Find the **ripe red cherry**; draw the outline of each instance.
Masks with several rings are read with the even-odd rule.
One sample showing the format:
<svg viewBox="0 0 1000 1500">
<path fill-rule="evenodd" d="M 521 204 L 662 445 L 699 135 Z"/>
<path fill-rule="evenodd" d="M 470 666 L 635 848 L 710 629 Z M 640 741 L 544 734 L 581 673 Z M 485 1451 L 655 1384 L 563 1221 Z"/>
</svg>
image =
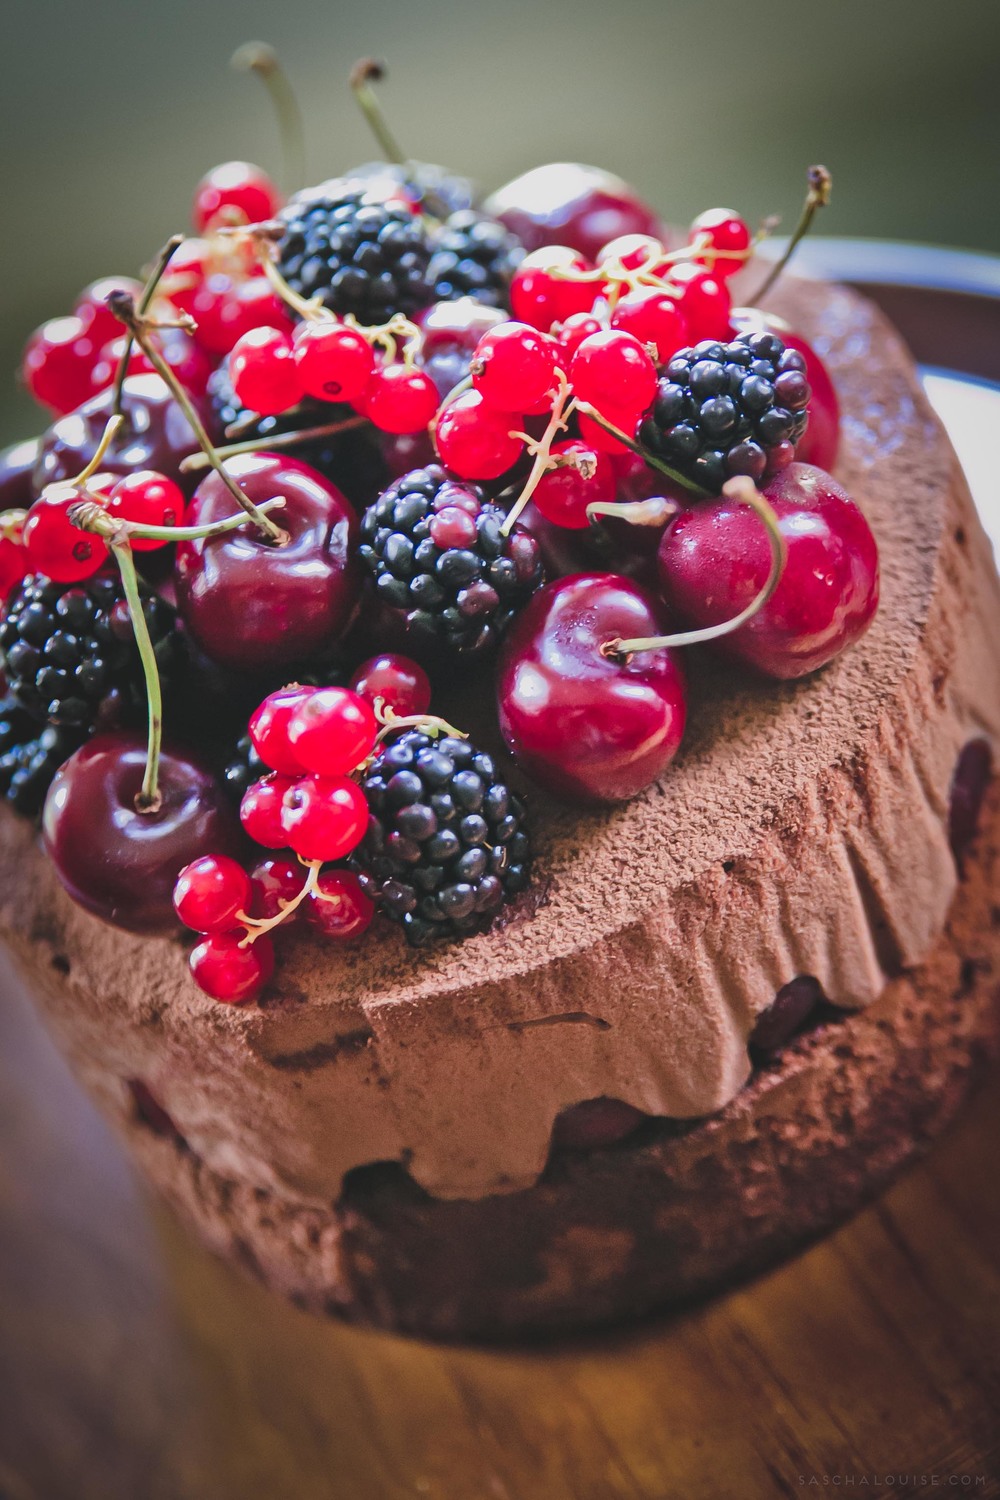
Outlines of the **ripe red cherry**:
<svg viewBox="0 0 1000 1500">
<path fill-rule="evenodd" d="M 368 659 L 357 668 L 349 683 L 350 689 L 374 705 L 379 699 L 398 716 L 403 717 L 428 712 L 431 700 L 431 684 L 424 669 L 417 663 L 402 655 L 387 653 Z"/>
<path fill-rule="evenodd" d="M 122 334 L 122 325 L 106 305 L 106 298 L 116 291 L 124 291 L 135 299 L 140 297 L 143 289 L 141 283 L 129 276 L 107 276 L 91 283 L 81 292 L 73 308 L 74 315 L 79 317 L 96 349 Z"/>
<path fill-rule="evenodd" d="M 774 510 L 789 551 L 785 571 L 773 596 L 753 619 L 718 644 L 725 652 L 778 679 L 798 678 L 818 669 L 859 638 L 869 626 L 877 608 L 879 589 L 878 549 L 865 518 L 853 500 L 827 473 L 795 462 L 771 480 L 763 492 Z M 722 497 L 685 510 L 666 530 L 658 555 L 663 597 L 692 628 L 712 625 L 737 615 L 763 586 L 770 567 L 770 552 L 763 526 L 751 509 Z"/>
<path fill-rule="evenodd" d="M 509 434 L 514 428 L 511 418 L 491 411 L 476 390 L 466 392 L 444 407 L 437 421 L 434 438 L 440 461 L 457 477 L 469 480 L 490 480 L 498 478 L 516 462 L 522 453 L 522 442 Z"/>
<path fill-rule="evenodd" d="M 338 941 L 350 941 L 362 935 L 371 924 L 375 913 L 374 903 L 365 891 L 356 875 L 347 870 L 334 869 L 321 874 L 317 882 L 318 894 L 309 896 L 305 903 L 306 918 L 312 926 L 326 937 Z"/>
<path fill-rule="evenodd" d="M 190 972 L 197 986 L 213 1000 L 235 1004 L 245 1003 L 257 996 L 274 973 L 274 944 L 266 934 L 242 947 L 243 933 L 212 933 L 195 946 L 189 957 Z"/>
<path fill-rule="evenodd" d="M 251 741 L 261 759 L 271 769 L 292 777 L 302 774 L 306 768 L 292 749 L 289 740 L 289 726 L 293 714 L 316 689 L 293 684 L 269 694 L 250 717 L 248 729 Z"/>
<path fill-rule="evenodd" d="M 640 414 L 651 404 L 656 391 L 657 379 L 656 367 L 643 345 L 629 333 L 612 329 L 593 335 L 582 342 L 573 357 L 569 371 L 570 381 L 576 394 L 603 412 L 608 407 Z"/>
<path fill-rule="evenodd" d="M 644 347 L 654 345 L 658 364 L 664 364 L 681 348 L 689 344 L 689 339 L 686 321 L 677 300 L 655 287 L 641 287 L 620 299 L 611 316 L 611 326 L 630 334 Z"/>
<path fill-rule="evenodd" d="M 577 457 L 594 466 L 594 473 L 587 479 L 579 468 L 569 463 L 551 470 L 544 474 L 533 495 L 534 504 L 544 517 L 558 526 L 577 529 L 590 527 L 586 509 L 593 502 L 607 503 L 615 500 L 616 491 L 615 472 L 609 455 L 593 450 L 583 440 L 576 439 L 554 444 L 551 451 L 554 457 L 565 459 Z"/>
<path fill-rule="evenodd" d="M 178 524 L 185 505 L 184 497 L 178 486 L 170 479 L 151 470 L 139 470 L 120 479 L 111 491 L 107 506 L 108 513 L 114 518 L 148 525 L 173 526 Z M 134 551 L 152 551 L 167 545 L 167 541 L 133 536 L 130 542 Z"/>
<path fill-rule="evenodd" d="M 236 669 L 279 668 L 300 662 L 332 645 L 349 624 L 359 596 L 354 511 L 341 493 L 308 465 L 279 455 L 262 453 L 239 456 L 227 462 L 228 473 L 255 504 L 283 495 L 286 507 L 276 513 L 290 540 L 283 546 L 270 545 L 253 525 L 218 537 L 178 543 L 175 572 L 179 608 L 197 645 L 215 662 Z M 190 525 L 209 524 L 232 514 L 235 502 L 221 479 L 213 473 L 200 484 L 185 518 Z"/>
<path fill-rule="evenodd" d="M 698 261 L 718 280 L 726 280 L 740 270 L 745 263 L 745 253 L 751 244 L 751 233 L 747 224 L 731 210 L 719 208 L 705 211 L 694 220 L 689 231 L 688 243 L 692 245 L 707 238 L 710 249 L 731 253 L 727 255 L 712 255 L 708 249 L 698 256 Z"/>
<path fill-rule="evenodd" d="M 260 919 L 267 919 L 278 915 L 281 910 L 281 903 L 293 900 L 300 891 L 306 878 L 306 873 L 301 864 L 294 858 L 270 856 L 259 861 L 250 871 L 252 893 L 251 916 Z M 285 919 L 288 924 L 298 920 L 300 910 L 296 910 Z"/>
<path fill-rule="evenodd" d="M 352 403 L 360 399 L 364 393 L 375 368 L 375 356 L 371 345 L 357 330 L 329 320 L 300 323 L 294 335 L 294 356 L 300 380 L 305 393 L 319 400 Z"/>
<path fill-rule="evenodd" d="M 471 354 L 485 333 L 506 320 L 505 314 L 498 309 L 487 306 L 472 297 L 467 296 L 450 301 L 437 302 L 414 315 L 414 320 L 422 330 L 422 353 L 425 363 L 431 356 L 450 350 L 461 350 Z"/>
<path fill-rule="evenodd" d="M 179 871 L 207 851 L 234 855 L 239 849 L 239 834 L 233 814 L 214 776 L 195 759 L 166 747 L 161 754 L 159 781 L 161 804 L 156 813 L 139 813 L 135 806 L 146 766 L 145 737 L 125 732 L 95 736 L 66 762 L 54 779 L 43 810 L 43 843 L 61 881 L 78 904 L 111 924 L 138 933 L 170 931 L 176 924 L 172 896 Z"/>
<path fill-rule="evenodd" d="M 33 473 L 37 465 L 41 449 L 41 439 L 30 439 L 15 443 L 0 451 L 0 512 L 12 509 L 27 509 L 36 497 L 36 490 L 33 481 Z"/>
<path fill-rule="evenodd" d="M 180 476 L 180 461 L 200 448 L 192 429 L 163 380 L 157 375 L 129 376 L 124 383 L 122 409 L 127 423 L 102 460 L 103 470 L 123 476 L 137 469 L 150 469 L 176 480 L 182 489 L 194 487 L 190 476 Z M 74 478 L 93 457 L 113 410 L 113 392 L 108 388 L 87 401 L 75 411 L 57 420 L 46 433 L 34 478 L 38 490 L 51 483 Z"/>
<path fill-rule="evenodd" d="M 438 408 L 439 400 L 437 388 L 428 374 L 422 370 L 401 364 L 386 364 L 376 368 L 358 404 L 359 408 L 380 431 L 395 434 L 414 433 L 426 428 L 433 419 Z"/>
<path fill-rule="evenodd" d="M 178 328 L 156 330 L 152 337 L 164 359 L 187 391 L 195 396 L 204 396 L 214 364 L 188 333 Z M 101 391 L 113 383 L 116 377 L 126 340 L 120 336 L 112 339 L 103 346 L 91 371 L 91 386 L 94 393 Z M 154 367 L 144 352 L 136 345 L 130 350 L 128 374 L 154 374 Z"/>
<path fill-rule="evenodd" d="M 558 162 L 541 166 L 521 175 L 496 191 L 484 206 L 487 213 L 502 220 L 530 251 L 553 242 L 566 245 L 595 260 L 601 248 L 611 239 L 628 234 L 661 235 L 660 219 L 623 180 L 603 170 L 577 163 Z"/>
<path fill-rule="evenodd" d="M 515 318 L 546 333 L 555 322 L 562 322 L 577 312 L 589 313 L 601 291 L 601 282 L 574 274 L 592 270 L 590 263 L 581 255 L 567 246 L 553 245 L 526 255 L 513 277 L 510 292 L 511 307 Z"/>
<path fill-rule="evenodd" d="M 278 415 L 298 403 L 304 393 L 300 375 L 295 361 L 292 340 L 288 335 L 274 328 L 263 326 L 253 328 L 238 339 L 230 354 L 229 367 L 235 393 L 242 405 L 262 416 Z"/>
<path fill-rule="evenodd" d="M 211 854 L 200 857 L 180 870 L 173 892 L 174 909 L 181 922 L 190 929 L 202 933 L 228 932 L 238 925 L 237 916 L 248 913 L 252 895 L 250 877 L 237 861 L 227 856 Z"/>
<path fill-rule="evenodd" d="M 800 351 L 806 362 L 805 374 L 810 386 L 809 419 L 806 432 L 796 448 L 796 458 L 800 461 L 831 472 L 836 462 L 840 433 L 840 410 L 835 388 L 828 368 L 811 343 L 790 329 L 783 319 L 755 308 L 733 308 L 732 321 L 734 334 L 761 330 L 777 333 L 787 347 Z"/>
<path fill-rule="evenodd" d="M 638 653 L 624 664 L 603 654 L 601 648 L 614 640 L 662 635 L 668 624 L 663 606 L 639 586 L 613 574 L 578 574 L 543 587 L 516 619 L 503 646 L 498 675 L 498 715 L 503 738 L 524 770 L 555 796 L 588 801 L 616 801 L 631 798 L 659 776 L 679 748 L 686 716 L 686 689 L 677 654 L 664 649 Z"/>
<path fill-rule="evenodd" d="M 546 403 L 555 375 L 557 347 L 554 341 L 527 324 L 508 321 L 487 332 L 476 346 L 472 364 L 473 384 L 489 407 L 504 414 L 533 412 Z"/>
<path fill-rule="evenodd" d="M 248 789 L 242 798 L 239 815 L 241 823 L 247 835 L 256 843 L 266 848 L 283 849 L 289 845 L 282 823 L 282 803 L 285 793 L 296 784 L 296 777 L 273 773 L 262 778 Z"/>
<path fill-rule="evenodd" d="M 193 225 L 199 234 L 209 228 L 227 224 L 257 223 L 273 218 L 281 205 L 281 197 L 269 177 L 258 167 L 243 161 L 230 161 L 214 167 L 201 180 L 196 189 L 192 214 Z"/>
<path fill-rule="evenodd" d="M 291 751 L 308 771 L 329 777 L 346 775 L 357 767 L 372 753 L 379 727 L 370 703 L 358 694 L 340 687 L 319 688 L 303 698 L 290 715 L 287 732 Z"/>
<path fill-rule="evenodd" d="M 106 544 L 100 537 L 75 526 L 69 517 L 70 509 L 90 497 L 69 483 L 53 487 L 32 505 L 24 525 L 23 541 L 32 569 L 59 583 L 72 583 L 91 577 L 106 561 L 108 553 Z"/>
<path fill-rule="evenodd" d="M 711 276 L 705 268 L 693 263 L 680 263 L 671 267 L 668 288 L 676 291 L 688 328 L 688 335 L 692 343 L 707 340 L 725 341 L 729 338 L 731 299 L 725 283 Z"/>
<path fill-rule="evenodd" d="M 335 861 L 344 857 L 357 847 L 366 832 L 369 817 L 367 800 L 358 784 L 342 776 L 328 777 L 309 775 L 298 780 L 284 793 L 281 818 L 287 844 L 305 860 Z"/>
<path fill-rule="evenodd" d="M 82 318 L 74 316 L 53 319 L 45 323 L 31 335 L 25 348 L 20 374 L 35 400 L 59 414 L 71 412 L 91 395 L 91 371 L 99 350 Z"/>
</svg>

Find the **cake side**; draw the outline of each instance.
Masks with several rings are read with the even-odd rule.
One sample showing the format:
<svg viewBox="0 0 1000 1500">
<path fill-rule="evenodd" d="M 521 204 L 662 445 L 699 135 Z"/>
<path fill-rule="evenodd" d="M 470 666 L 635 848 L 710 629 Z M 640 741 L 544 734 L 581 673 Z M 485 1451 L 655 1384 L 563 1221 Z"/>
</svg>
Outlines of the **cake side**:
<svg viewBox="0 0 1000 1500">
<path fill-rule="evenodd" d="M 502 930 L 417 958 L 389 939 L 341 954 L 295 939 L 272 996 L 243 1010 L 213 1006 L 190 986 L 179 943 L 136 941 L 72 909 L 22 827 L 8 827 L 0 879 L 0 916 L 23 960 L 41 953 L 59 977 L 50 1012 L 83 1074 L 112 1109 L 120 1109 L 125 1078 L 146 1079 L 201 1160 L 217 1173 L 323 1205 L 337 1194 L 345 1171 L 379 1160 L 401 1161 L 428 1192 L 458 1198 L 523 1189 L 543 1171 L 554 1115 L 581 1099 L 611 1094 L 657 1116 L 696 1117 L 725 1106 L 748 1076 L 747 1036 L 778 988 L 799 973 L 814 974 L 833 1003 L 852 1008 L 873 1002 L 893 973 L 922 959 L 940 931 L 956 879 L 946 833 L 948 787 L 957 753 L 970 734 L 999 734 L 1000 672 L 986 625 L 999 600 L 988 551 L 949 446 L 921 396 L 906 352 L 870 305 L 840 289 L 798 286 L 785 293 L 780 310 L 821 348 L 837 379 L 844 409 L 842 478 L 866 510 L 883 552 L 883 603 L 876 625 L 856 649 L 813 679 L 763 695 L 734 671 L 700 663 L 705 697 L 682 755 L 661 782 L 624 809 L 587 814 L 545 808 L 539 839 L 540 892 Z"/>
</svg>

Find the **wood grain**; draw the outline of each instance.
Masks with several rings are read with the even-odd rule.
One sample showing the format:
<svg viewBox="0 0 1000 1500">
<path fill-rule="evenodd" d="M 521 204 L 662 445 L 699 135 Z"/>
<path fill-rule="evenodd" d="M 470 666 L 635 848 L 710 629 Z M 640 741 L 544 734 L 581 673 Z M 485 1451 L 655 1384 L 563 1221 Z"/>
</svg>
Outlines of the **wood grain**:
<svg viewBox="0 0 1000 1500">
<path fill-rule="evenodd" d="M 678 1319 L 610 1337 L 527 1350 L 481 1351 L 436 1347 L 319 1322 L 290 1308 L 205 1254 L 141 1194 L 116 1143 L 79 1093 L 8 972 L 0 974 L 0 1471 L 1 1500 L 400 1500 L 658 1500 L 667 1496 L 751 1500 L 845 1489 L 868 1493 L 907 1488 L 1000 1497 L 1000 1089 L 986 1088 L 933 1153 L 852 1224 L 758 1282 Z"/>
</svg>

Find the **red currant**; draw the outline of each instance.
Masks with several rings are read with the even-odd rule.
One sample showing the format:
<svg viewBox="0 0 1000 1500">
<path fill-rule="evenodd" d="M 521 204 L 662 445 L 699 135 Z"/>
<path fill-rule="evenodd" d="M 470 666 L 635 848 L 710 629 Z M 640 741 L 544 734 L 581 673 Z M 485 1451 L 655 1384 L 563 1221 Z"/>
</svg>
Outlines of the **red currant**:
<svg viewBox="0 0 1000 1500">
<path fill-rule="evenodd" d="M 357 330 L 329 320 L 300 323 L 294 335 L 295 360 L 304 391 L 315 399 L 352 404 L 363 396 L 375 368 L 375 356 L 371 345 Z"/>
<path fill-rule="evenodd" d="M 627 445 L 606 430 L 595 420 L 582 412 L 579 417 L 580 436 L 587 446 L 607 454 L 620 455 L 630 451 Z M 639 421 L 639 415 L 629 410 L 620 410 L 606 404 L 600 408 L 601 414 L 604 418 L 629 438 L 634 439 Z"/>
<path fill-rule="evenodd" d="M 0 608 L 30 570 L 30 560 L 26 548 L 19 542 L 8 536 L 1 536 L 0 541 Z"/>
<path fill-rule="evenodd" d="M 283 304 L 274 292 L 266 278 L 258 275 L 236 282 L 222 272 L 209 275 L 193 295 L 191 311 L 197 323 L 195 337 L 203 348 L 216 355 L 226 355 L 244 334 L 258 327 L 266 326 L 291 335 L 293 324 Z"/>
<path fill-rule="evenodd" d="M 88 336 L 97 349 L 122 333 L 122 324 L 106 305 L 106 297 L 117 291 L 124 291 L 136 299 L 141 295 L 143 289 L 141 284 L 133 278 L 126 276 L 109 276 L 90 283 L 80 294 L 73 308 L 73 312 L 84 325 Z"/>
<path fill-rule="evenodd" d="M 209 274 L 213 258 L 212 249 L 207 240 L 199 238 L 184 239 L 173 255 L 158 288 L 158 293 L 183 312 L 193 315 L 196 295 Z"/>
<path fill-rule="evenodd" d="M 591 335 L 601 332 L 603 325 L 592 313 L 577 313 L 572 315 L 559 325 L 554 333 L 558 345 L 560 362 L 564 369 L 568 369 L 570 361 L 582 342 Z"/>
<path fill-rule="evenodd" d="M 476 345 L 472 365 L 473 384 L 489 407 L 502 413 L 523 413 L 533 411 L 546 404 L 554 379 L 558 347 L 551 338 L 525 323 L 508 321 L 487 332 Z"/>
<path fill-rule="evenodd" d="M 71 412 L 91 395 L 91 371 L 98 351 L 82 318 L 74 316 L 54 319 L 44 324 L 31 335 L 26 346 L 21 367 L 22 378 L 34 398 L 60 415 Z"/>
<path fill-rule="evenodd" d="M 359 408 L 379 430 L 394 434 L 414 433 L 427 428 L 437 412 L 439 401 L 437 389 L 429 375 L 422 370 L 403 364 L 392 363 L 376 368 L 363 395 L 358 402 Z"/>
<path fill-rule="evenodd" d="M 146 525 L 176 526 L 184 509 L 184 497 L 178 486 L 169 478 L 152 470 L 138 470 L 116 481 L 109 497 L 107 511 L 114 518 Z M 167 545 L 167 541 L 133 536 L 130 542 L 134 551 L 151 551 Z"/>
<path fill-rule="evenodd" d="M 307 921 L 326 937 L 340 941 L 349 941 L 362 935 L 371 924 L 375 911 L 374 903 L 362 886 L 357 876 L 348 870 L 334 869 L 320 874 L 317 883 L 317 894 L 310 895 L 305 904 Z"/>
<path fill-rule="evenodd" d="M 255 327 L 241 336 L 231 351 L 229 367 L 235 393 L 242 405 L 262 416 L 278 415 L 298 403 L 304 392 L 294 356 L 292 340 L 288 335 L 269 326 Z"/>
<path fill-rule="evenodd" d="M 728 255 L 714 256 L 707 250 L 699 255 L 698 260 L 718 280 L 728 279 L 743 267 L 751 241 L 751 233 L 746 223 L 730 209 L 718 208 L 705 211 L 694 220 L 688 235 L 688 243 L 693 245 L 700 240 L 708 239 L 708 246 L 716 251 L 735 252 Z"/>
<path fill-rule="evenodd" d="M 629 293 L 620 300 L 611 316 L 612 328 L 629 333 L 645 347 L 655 346 L 657 363 L 664 364 L 681 348 L 689 343 L 686 321 L 677 300 L 656 287 L 641 287 Z"/>
<path fill-rule="evenodd" d="M 257 223 L 273 218 L 282 204 L 280 195 L 268 176 L 258 167 L 243 161 L 230 161 L 216 166 L 203 177 L 196 188 L 192 216 L 195 229 L 199 234 L 208 228 L 226 224 Z"/>
<path fill-rule="evenodd" d="M 294 684 L 275 691 L 265 698 L 250 718 L 248 730 L 252 744 L 265 764 L 282 775 L 294 777 L 302 774 L 307 768 L 292 748 L 289 736 L 291 718 L 317 689 Z"/>
<path fill-rule="evenodd" d="M 710 275 L 704 267 L 693 263 L 680 263 L 672 266 L 667 289 L 675 291 L 679 298 L 688 329 L 688 336 L 692 343 L 709 340 L 726 342 L 730 335 L 731 298 L 725 283 Z"/>
<path fill-rule="evenodd" d="M 364 794 L 356 783 L 345 777 L 326 777 L 312 775 L 303 777 L 286 790 L 283 798 L 281 820 L 286 842 L 305 860 L 335 861 L 344 857 L 358 845 L 366 832 L 368 823 L 368 805 Z"/>
<path fill-rule="evenodd" d="M 569 377 L 576 395 L 602 411 L 609 407 L 638 414 L 646 410 L 654 398 L 657 380 L 656 367 L 648 352 L 632 334 L 612 329 L 591 336 L 581 343 L 570 364 Z"/>
<path fill-rule="evenodd" d="M 280 915 L 283 903 L 291 902 L 300 892 L 306 877 L 302 866 L 297 860 L 286 857 L 269 856 L 260 860 L 250 871 L 250 881 L 252 889 L 252 901 L 250 914 L 257 919 L 268 919 Z M 284 920 L 289 923 L 297 921 L 299 914 L 298 908 Z"/>
<path fill-rule="evenodd" d="M 179 873 L 174 887 L 173 902 L 177 916 L 184 925 L 200 933 L 230 932 L 237 926 L 239 916 L 248 914 L 252 894 L 250 877 L 240 864 L 230 857 L 221 855 L 206 855 L 185 866 Z"/>
<path fill-rule="evenodd" d="M 89 497 L 72 485 L 64 484 L 50 487 L 43 496 L 32 505 L 24 525 L 23 538 L 32 569 L 59 583 L 70 583 L 80 581 L 95 574 L 107 559 L 107 547 L 103 539 L 74 525 L 67 514 L 71 508 Z"/>
<path fill-rule="evenodd" d="M 158 330 L 152 337 L 164 359 L 187 391 L 195 395 L 204 396 L 214 367 L 213 362 L 188 333 L 180 328 Z M 115 380 L 126 340 L 122 335 L 111 340 L 103 346 L 91 371 L 91 385 L 94 393 L 105 390 Z M 144 352 L 134 344 L 130 353 L 128 369 L 129 375 L 154 373 L 154 367 Z"/>
<path fill-rule="evenodd" d="M 282 801 L 286 792 L 296 785 L 295 778 L 274 773 L 261 779 L 247 790 L 242 800 L 240 808 L 240 820 L 247 835 L 255 842 L 266 848 L 282 849 L 287 847 L 289 842 L 282 823 Z"/>
<path fill-rule="evenodd" d="M 642 234 L 625 234 L 611 240 L 600 249 L 598 256 L 598 264 L 603 268 L 608 261 L 618 262 L 628 270 L 636 270 L 640 268 L 654 269 L 664 256 L 664 247 L 661 241 L 653 236 Z"/>
<path fill-rule="evenodd" d="M 427 713 L 431 700 L 431 685 L 426 673 L 417 663 L 402 655 L 386 654 L 369 659 L 357 668 L 349 683 L 350 689 L 374 705 L 379 699 L 399 717 Z"/>
<path fill-rule="evenodd" d="M 308 771 L 327 777 L 344 776 L 361 764 L 372 752 L 378 732 L 378 724 L 371 706 L 365 699 L 350 690 L 338 687 L 316 689 L 299 703 L 289 718 L 287 733 L 292 752 Z"/>
<path fill-rule="evenodd" d="M 521 440 L 511 436 L 512 419 L 493 412 L 487 407 L 479 393 L 473 390 L 465 392 L 442 410 L 436 425 L 435 442 L 441 462 L 457 477 L 469 480 L 489 480 L 498 478 L 518 460 L 522 452 Z"/>
<path fill-rule="evenodd" d="M 515 318 L 547 332 L 555 322 L 562 322 L 577 312 L 590 312 L 601 291 L 600 283 L 592 279 L 580 279 L 579 273 L 591 270 L 590 264 L 582 255 L 566 246 L 551 245 L 528 254 L 515 272 L 510 291 L 511 308 Z"/>
<path fill-rule="evenodd" d="M 189 958 L 190 971 L 197 986 L 209 997 L 218 1001 L 235 1004 L 245 1003 L 259 994 L 274 972 L 274 951 L 272 941 L 265 935 L 242 947 L 242 933 L 220 933 L 206 936 L 192 951 Z"/>
<path fill-rule="evenodd" d="M 609 502 L 615 500 L 616 484 L 614 468 L 610 458 L 604 453 L 596 452 L 581 440 L 571 440 L 552 445 L 553 457 L 568 458 L 578 457 L 594 465 L 594 473 L 589 479 L 571 462 L 544 473 L 533 495 L 535 505 L 545 518 L 557 525 L 573 529 L 588 528 L 587 506 L 594 502 Z"/>
</svg>

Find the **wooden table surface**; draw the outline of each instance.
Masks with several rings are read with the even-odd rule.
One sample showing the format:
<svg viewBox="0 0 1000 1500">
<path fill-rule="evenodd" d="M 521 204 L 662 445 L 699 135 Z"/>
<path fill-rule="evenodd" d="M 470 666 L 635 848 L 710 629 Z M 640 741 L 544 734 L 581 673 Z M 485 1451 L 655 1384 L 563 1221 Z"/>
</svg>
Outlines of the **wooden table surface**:
<svg viewBox="0 0 1000 1500">
<path fill-rule="evenodd" d="M 469 1351 L 368 1334 L 302 1315 L 208 1256 L 140 1192 L 120 1148 L 71 1080 L 11 974 L 0 967 L 0 1500 L 515 1500 L 761 1500 L 802 1494 L 911 1492 L 1000 1496 L 1000 1078 L 983 1090 L 934 1152 L 856 1220 L 782 1268 L 686 1316 L 612 1336 L 526 1351 Z"/>
</svg>

